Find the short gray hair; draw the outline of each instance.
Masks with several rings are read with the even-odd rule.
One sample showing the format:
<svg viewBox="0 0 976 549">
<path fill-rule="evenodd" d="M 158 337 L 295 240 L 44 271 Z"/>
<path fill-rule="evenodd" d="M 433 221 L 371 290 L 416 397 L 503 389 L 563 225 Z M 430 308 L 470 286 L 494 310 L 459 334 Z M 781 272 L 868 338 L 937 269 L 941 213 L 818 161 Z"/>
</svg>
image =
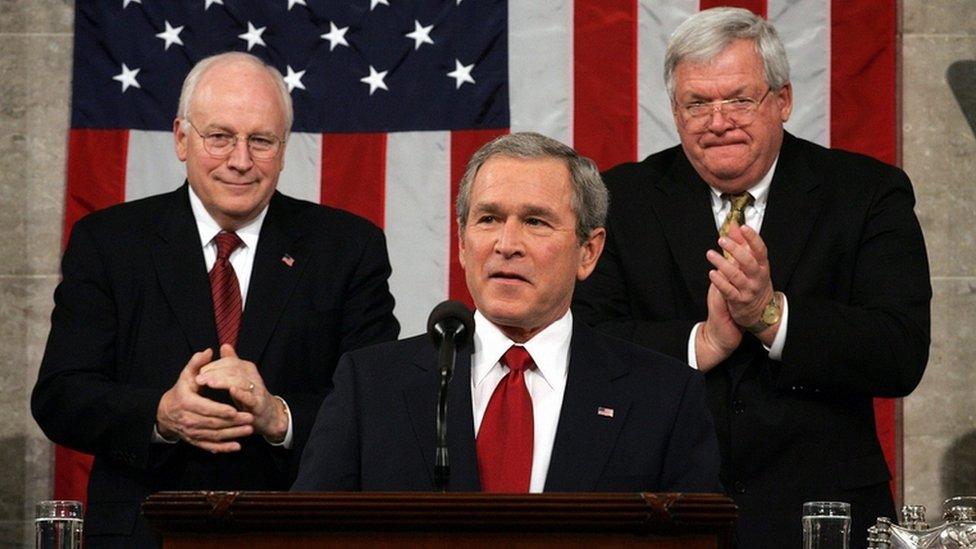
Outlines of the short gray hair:
<svg viewBox="0 0 976 549">
<path fill-rule="evenodd" d="M 227 52 L 207 57 L 197 62 L 187 75 L 183 83 L 178 105 L 177 117 L 188 120 L 190 105 L 197 86 L 205 73 L 210 69 L 219 64 L 235 62 L 244 62 L 267 71 L 275 84 L 280 96 L 281 104 L 285 117 L 285 125 L 286 139 L 290 132 L 294 117 L 292 100 L 286 84 L 281 73 L 273 66 L 254 55 L 242 52 Z"/>
<path fill-rule="evenodd" d="M 598 169 L 592 160 L 579 154 L 572 148 L 556 140 L 537 133 L 527 132 L 520 132 L 499 137 L 481 147 L 470 159 L 460 183 L 456 206 L 456 212 L 459 227 L 463 230 L 466 226 L 470 201 L 471 188 L 478 171 L 487 160 L 494 156 L 501 156 L 523 159 L 554 158 L 564 160 L 570 173 L 573 192 L 571 207 L 577 217 L 576 230 L 580 244 L 585 243 L 594 229 L 604 227 L 609 203 L 608 192 L 603 182 Z"/>
<path fill-rule="evenodd" d="M 671 36 L 666 50 L 664 74 L 669 96 L 675 100 L 674 70 L 680 62 L 686 61 L 701 63 L 712 60 L 734 41 L 741 39 L 752 40 L 762 61 L 767 85 L 774 90 L 782 89 L 790 80 L 788 57 L 776 30 L 772 24 L 748 10 L 740 8 L 719 7 L 701 11 L 684 21 Z"/>
</svg>

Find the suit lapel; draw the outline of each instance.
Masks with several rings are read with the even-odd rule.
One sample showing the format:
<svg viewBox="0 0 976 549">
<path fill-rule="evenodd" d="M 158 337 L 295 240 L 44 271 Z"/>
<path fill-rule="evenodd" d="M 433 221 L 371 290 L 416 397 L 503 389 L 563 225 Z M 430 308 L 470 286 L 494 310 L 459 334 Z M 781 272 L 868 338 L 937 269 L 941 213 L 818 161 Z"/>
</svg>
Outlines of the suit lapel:
<svg viewBox="0 0 976 549">
<path fill-rule="evenodd" d="M 706 310 L 705 300 L 709 282 L 707 274 L 711 267 L 705 256 L 706 249 L 717 249 L 717 232 L 711 208 L 710 189 L 695 171 L 683 154 L 679 152 L 677 159 L 668 172 L 655 185 L 657 197 L 651 199 L 651 206 L 661 222 L 662 231 L 692 299 L 700 310 Z"/>
<path fill-rule="evenodd" d="M 768 202 L 762 225 L 761 235 L 767 247 L 773 285 L 779 291 L 785 289 L 821 214 L 824 206 L 823 199 L 818 190 L 818 182 L 799 149 L 796 139 L 787 133 L 785 137 L 770 189 Z"/>
<path fill-rule="evenodd" d="M 475 446 L 471 393 L 470 368 L 471 346 L 458 353 L 453 376 L 448 386 L 448 449 L 451 469 L 448 491 L 476 492 L 481 491 Z M 435 352 L 418 353 L 413 366 L 419 371 L 415 382 L 405 387 L 403 393 L 416 441 L 422 454 L 429 482 L 433 487 L 433 470 L 436 442 L 436 430 L 435 426 L 438 385 L 438 373 Z"/>
<path fill-rule="evenodd" d="M 578 321 L 574 321 L 568 376 L 545 487 L 545 492 L 595 491 L 605 465 L 610 455 L 630 408 L 630 400 L 613 389 L 613 381 L 627 373 L 626 369 L 607 360 L 608 355 L 589 330 Z M 604 414 L 597 413 L 600 408 L 604 408 Z M 612 413 L 612 417 L 607 417 L 605 413 Z"/>
<path fill-rule="evenodd" d="M 188 187 L 185 183 L 181 188 L 171 194 L 171 207 L 161 213 L 157 229 L 158 241 L 153 245 L 152 254 L 155 267 L 162 290 L 186 336 L 191 349 L 196 352 L 209 347 L 215 348 L 217 340 L 209 282 L 198 229 L 189 202 Z"/>
<path fill-rule="evenodd" d="M 263 351 L 278 321 L 288 302 L 295 285 L 309 262 L 311 253 L 300 240 L 302 232 L 300 227 L 292 221 L 287 205 L 277 191 L 273 197 L 262 227 L 254 260 L 239 338 L 238 351 L 239 356 L 260 364 Z"/>
</svg>

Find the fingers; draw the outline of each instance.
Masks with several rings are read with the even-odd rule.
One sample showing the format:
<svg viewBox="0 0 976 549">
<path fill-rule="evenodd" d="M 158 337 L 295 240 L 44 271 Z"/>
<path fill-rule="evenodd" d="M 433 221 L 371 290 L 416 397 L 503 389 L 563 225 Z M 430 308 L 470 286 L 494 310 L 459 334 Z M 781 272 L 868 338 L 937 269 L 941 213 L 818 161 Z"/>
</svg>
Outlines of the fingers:
<svg viewBox="0 0 976 549">
<path fill-rule="evenodd" d="M 213 354 L 212 349 L 208 348 L 193 354 L 184 369 L 187 375 L 194 378 L 204 366 L 211 362 Z"/>
</svg>

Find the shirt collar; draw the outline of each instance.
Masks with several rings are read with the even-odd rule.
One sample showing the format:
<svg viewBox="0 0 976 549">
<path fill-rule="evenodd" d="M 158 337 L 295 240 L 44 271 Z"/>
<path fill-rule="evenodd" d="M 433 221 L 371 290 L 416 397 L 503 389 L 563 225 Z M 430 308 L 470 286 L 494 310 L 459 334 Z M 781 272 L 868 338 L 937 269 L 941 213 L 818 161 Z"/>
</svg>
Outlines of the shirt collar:
<svg viewBox="0 0 976 549">
<path fill-rule="evenodd" d="M 207 211 L 201 200 L 190 185 L 188 185 L 191 209 L 197 224 L 198 232 L 201 242 L 201 247 L 206 247 L 212 242 L 215 236 L 223 230 Z M 256 248 L 263 221 L 270 206 L 266 206 L 256 217 L 235 231 L 246 247 L 252 249 Z"/>
<path fill-rule="evenodd" d="M 769 169 L 758 182 L 747 190 L 754 198 L 753 206 L 759 210 L 763 211 L 768 200 L 768 195 L 772 180 L 778 161 L 778 154 Z M 713 187 L 709 186 L 712 192 L 711 196 L 713 204 L 718 206 L 719 210 L 724 207 L 722 197 L 723 192 Z"/>
<path fill-rule="evenodd" d="M 542 330 L 523 345 L 532 357 L 538 373 L 552 388 L 554 380 L 567 375 L 570 343 L 572 332 L 573 319 L 571 311 L 567 310 L 566 314 Z M 472 357 L 472 370 L 471 375 L 474 386 L 477 387 L 494 367 L 499 366 L 500 359 L 511 346 L 516 344 L 480 312 L 476 310 L 475 315 L 474 353 Z"/>
</svg>

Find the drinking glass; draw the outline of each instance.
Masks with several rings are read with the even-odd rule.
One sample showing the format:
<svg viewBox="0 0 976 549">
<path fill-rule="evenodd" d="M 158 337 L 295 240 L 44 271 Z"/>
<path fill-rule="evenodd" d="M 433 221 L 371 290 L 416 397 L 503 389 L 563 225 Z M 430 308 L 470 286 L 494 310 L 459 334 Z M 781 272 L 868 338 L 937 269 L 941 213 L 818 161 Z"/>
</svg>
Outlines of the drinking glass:
<svg viewBox="0 0 976 549">
<path fill-rule="evenodd" d="M 849 545 L 851 521 L 850 510 L 850 504 L 844 502 L 817 501 L 804 503 L 802 507 L 803 541 L 803 549 L 848 549 Z"/>
<path fill-rule="evenodd" d="M 80 549 L 82 545 L 83 517 L 82 512 L 82 505 L 79 501 L 63 500 L 52 500 L 50 501 L 41 501 L 36 504 L 35 533 L 35 548 L 40 549 Z"/>
</svg>

